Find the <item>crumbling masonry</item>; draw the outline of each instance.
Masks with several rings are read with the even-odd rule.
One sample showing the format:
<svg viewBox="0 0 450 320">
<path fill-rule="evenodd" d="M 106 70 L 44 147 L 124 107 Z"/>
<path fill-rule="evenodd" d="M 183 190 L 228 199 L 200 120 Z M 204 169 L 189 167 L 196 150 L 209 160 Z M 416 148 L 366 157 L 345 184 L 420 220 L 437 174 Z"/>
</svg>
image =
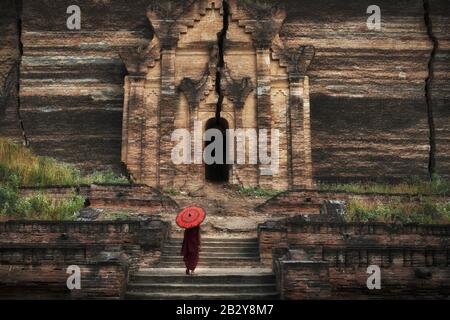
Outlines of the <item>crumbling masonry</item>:
<svg viewBox="0 0 450 320">
<path fill-rule="evenodd" d="M 232 1 L 203 0 L 186 2 L 173 8 L 170 3 L 156 1 L 149 8 L 147 15 L 155 33 L 149 44 L 120 54 L 129 72 L 125 80 L 125 90 L 122 143 L 122 159 L 136 180 L 155 187 L 200 186 L 205 183 L 205 166 L 200 164 L 176 165 L 171 162 L 171 152 L 174 146 L 171 135 L 175 129 L 186 128 L 193 132 L 194 121 L 201 121 L 204 128 L 209 120 L 223 121 L 228 129 L 278 129 L 280 133 L 280 171 L 272 176 L 263 176 L 257 164 L 230 165 L 229 182 L 250 186 L 258 186 L 284 189 L 296 187 L 310 187 L 312 183 L 309 96 L 309 80 L 306 73 L 314 55 L 314 47 L 288 47 L 282 42 L 278 34 L 286 15 L 284 10 L 276 6 L 260 9 L 257 4 L 245 5 Z"/>
</svg>

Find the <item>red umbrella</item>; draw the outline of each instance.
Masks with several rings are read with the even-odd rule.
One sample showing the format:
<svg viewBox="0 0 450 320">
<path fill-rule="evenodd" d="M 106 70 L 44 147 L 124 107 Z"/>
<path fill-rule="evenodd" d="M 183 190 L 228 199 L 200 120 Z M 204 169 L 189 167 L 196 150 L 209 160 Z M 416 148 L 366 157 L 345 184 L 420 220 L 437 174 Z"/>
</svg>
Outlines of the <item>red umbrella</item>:
<svg viewBox="0 0 450 320">
<path fill-rule="evenodd" d="M 203 208 L 191 206 L 193 207 L 188 207 L 184 209 L 177 215 L 176 222 L 181 228 L 189 229 L 198 226 L 202 223 L 205 218 L 206 214 L 204 210 L 202 209 Z"/>
</svg>

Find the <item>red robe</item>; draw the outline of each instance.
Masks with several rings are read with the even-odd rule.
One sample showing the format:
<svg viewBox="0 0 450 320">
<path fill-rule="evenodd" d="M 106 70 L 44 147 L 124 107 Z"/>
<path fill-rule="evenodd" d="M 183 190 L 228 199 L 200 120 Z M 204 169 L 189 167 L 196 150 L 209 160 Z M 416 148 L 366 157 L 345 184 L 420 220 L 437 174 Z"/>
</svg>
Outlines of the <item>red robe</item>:
<svg viewBox="0 0 450 320">
<path fill-rule="evenodd" d="M 194 271 L 198 263 L 199 258 L 200 242 L 200 227 L 194 227 L 196 228 L 186 229 L 184 233 L 184 237 L 181 251 L 181 255 L 184 257 L 184 261 L 187 269 Z"/>
</svg>

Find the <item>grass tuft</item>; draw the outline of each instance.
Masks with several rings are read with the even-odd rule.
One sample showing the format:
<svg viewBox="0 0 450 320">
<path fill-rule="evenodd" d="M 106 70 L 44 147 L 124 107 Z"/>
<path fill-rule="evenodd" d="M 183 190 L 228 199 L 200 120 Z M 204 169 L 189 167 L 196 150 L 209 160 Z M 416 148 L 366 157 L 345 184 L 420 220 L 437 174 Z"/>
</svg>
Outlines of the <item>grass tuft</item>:
<svg viewBox="0 0 450 320">
<path fill-rule="evenodd" d="M 56 220 L 72 220 L 84 206 L 85 199 L 74 192 L 68 198 L 55 200 L 41 192 L 29 197 L 20 197 L 20 186 L 35 186 L 42 187 L 60 185 L 76 187 L 80 185 L 96 183 L 121 184 L 130 182 L 124 177 L 115 175 L 112 170 L 104 171 L 96 171 L 89 175 L 82 175 L 81 171 L 72 165 L 59 162 L 52 158 L 35 156 L 31 150 L 6 139 L 0 138 L 0 219 Z"/>
<path fill-rule="evenodd" d="M 381 194 L 385 193 L 396 194 L 429 194 L 442 195 L 444 196 L 450 193 L 450 180 L 445 179 L 436 175 L 431 181 L 423 181 L 416 177 L 411 178 L 403 182 L 396 184 L 391 184 L 371 182 L 359 182 L 344 184 L 335 184 L 319 183 L 319 189 L 326 191 L 341 191 L 359 193 L 379 193 Z"/>
<path fill-rule="evenodd" d="M 72 165 L 59 162 L 51 157 L 42 157 L 34 155 L 31 150 L 15 143 L 7 139 L 0 139 L 0 184 L 14 176 L 18 177 L 20 186 L 48 186 L 55 185 L 76 186 L 86 184 L 98 183 L 119 184 L 129 183 L 128 179 L 123 176 L 117 176 L 112 170 L 102 171 L 95 171 L 89 175 L 82 175 L 81 171 Z"/>
<path fill-rule="evenodd" d="M 257 187 L 244 187 L 240 186 L 237 190 L 239 193 L 248 196 L 260 197 L 264 198 L 269 197 L 273 197 L 282 192 L 278 190 L 268 189 Z"/>
<path fill-rule="evenodd" d="M 393 200 L 388 203 L 384 203 L 377 201 L 372 201 L 352 200 L 348 203 L 345 218 L 348 222 L 374 222 L 395 223 L 442 224 L 450 224 L 450 202 L 446 202 L 440 203 L 427 199 L 422 203 L 403 203 L 397 200 Z"/>
</svg>

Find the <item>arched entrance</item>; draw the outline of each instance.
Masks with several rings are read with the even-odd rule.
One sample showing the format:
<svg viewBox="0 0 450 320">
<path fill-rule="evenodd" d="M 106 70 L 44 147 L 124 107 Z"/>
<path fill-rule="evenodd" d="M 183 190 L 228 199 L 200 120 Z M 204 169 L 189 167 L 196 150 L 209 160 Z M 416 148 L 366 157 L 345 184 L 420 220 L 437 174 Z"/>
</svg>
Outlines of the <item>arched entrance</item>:
<svg viewBox="0 0 450 320">
<path fill-rule="evenodd" d="M 222 118 L 218 121 L 214 118 L 210 118 L 206 123 L 205 127 L 205 131 L 209 129 L 217 129 L 222 132 L 223 142 L 223 161 L 220 161 L 224 164 L 218 163 L 214 163 L 209 165 L 205 163 L 205 180 L 213 182 L 228 182 L 229 176 L 229 165 L 226 164 L 227 147 L 226 134 L 226 130 L 229 128 L 227 120 Z M 205 148 L 214 141 L 214 137 L 211 141 L 205 141 Z M 213 152 L 211 156 L 215 156 L 215 152 Z"/>
</svg>

